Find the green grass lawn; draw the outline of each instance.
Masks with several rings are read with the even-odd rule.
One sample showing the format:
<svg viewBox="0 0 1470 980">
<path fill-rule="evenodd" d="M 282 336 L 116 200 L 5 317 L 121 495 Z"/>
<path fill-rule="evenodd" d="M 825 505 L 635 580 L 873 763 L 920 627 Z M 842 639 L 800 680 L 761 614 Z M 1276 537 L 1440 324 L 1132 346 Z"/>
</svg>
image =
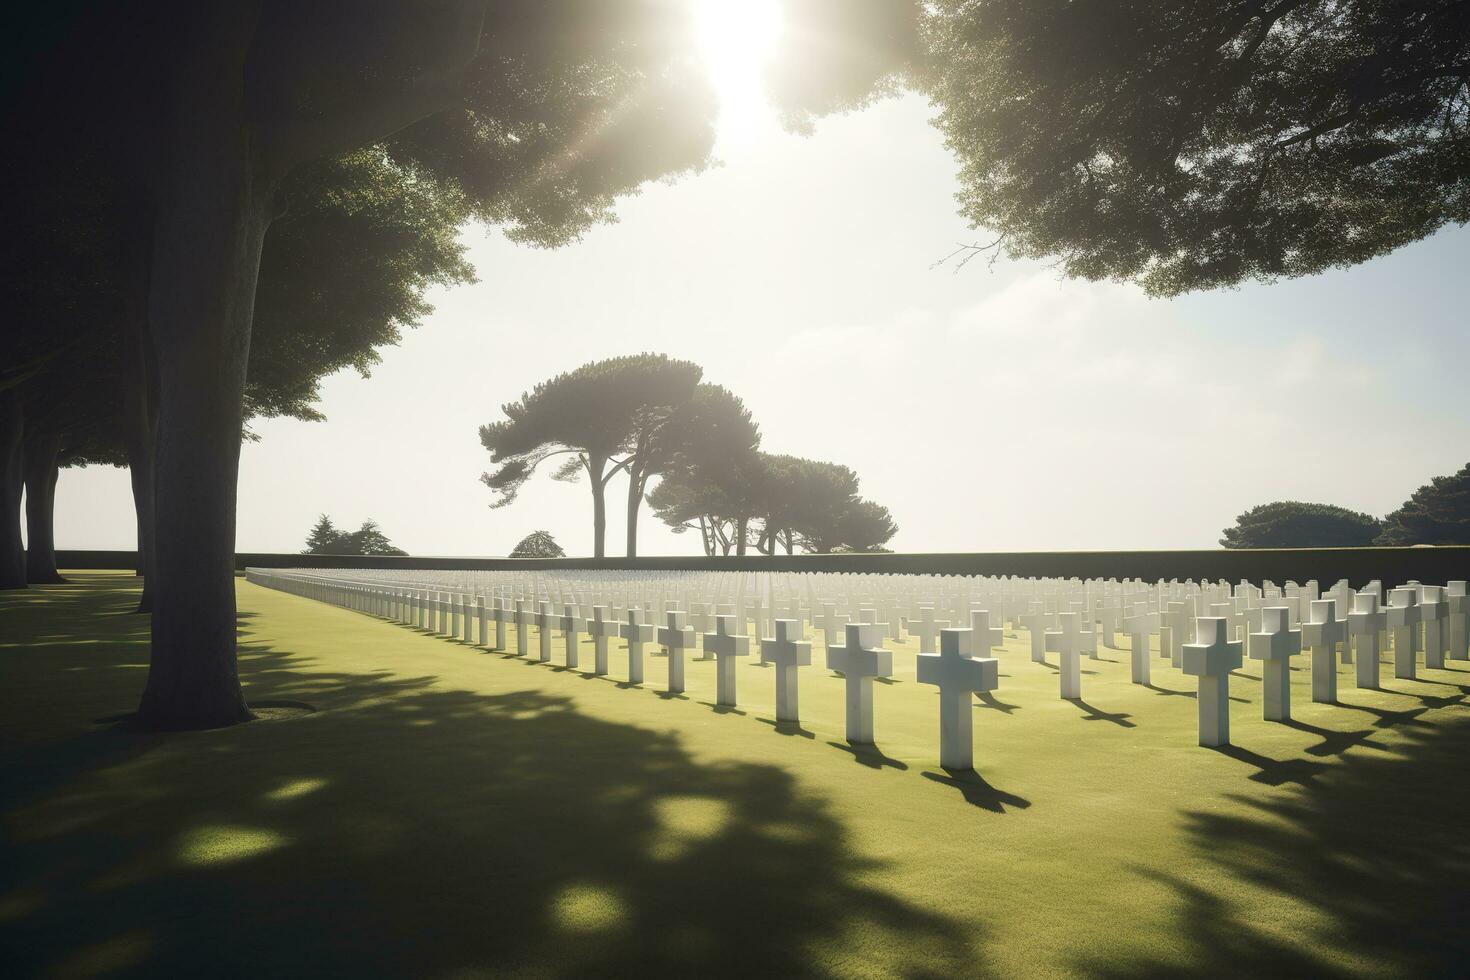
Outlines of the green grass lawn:
<svg viewBox="0 0 1470 980">
<path fill-rule="evenodd" d="M 388 975 L 441 978 L 489 975 L 1154 975 L 1176 973 L 1417 976 L 1464 973 L 1470 888 L 1470 664 L 1398 682 L 1385 664 L 1385 692 L 1360 692 L 1341 668 L 1342 706 L 1311 705 L 1306 656 L 1295 674 L 1293 724 L 1263 723 L 1257 663 L 1232 677 L 1234 750 L 1211 751 L 1195 745 L 1195 681 L 1155 658 L 1153 689 L 1131 685 L 1124 649 L 1084 662 L 1084 703 L 1060 701 L 1055 669 L 1030 662 L 1023 633 L 1000 652 L 1001 689 L 974 704 L 977 778 L 939 770 L 936 691 L 914 683 L 914 648 L 896 647 L 894 681 L 875 688 L 877 751 L 854 751 L 843 743 L 842 682 L 817 663 L 801 675 L 802 729 L 775 727 L 773 671 L 748 662 L 739 669 L 740 708 L 715 709 L 713 662 L 689 661 L 685 696 L 663 697 L 664 659 L 650 656 L 644 688 L 626 687 L 622 643 L 614 643 L 613 678 L 592 678 L 590 641 L 575 672 L 477 648 L 240 582 L 241 671 L 252 703 L 316 712 L 211 732 L 145 736 L 116 721 L 135 706 L 146 675 L 147 618 L 129 614 L 138 581 L 118 574 L 73 574 L 73 584 L 0 595 L 0 974 L 14 975 Z"/>
</svg>

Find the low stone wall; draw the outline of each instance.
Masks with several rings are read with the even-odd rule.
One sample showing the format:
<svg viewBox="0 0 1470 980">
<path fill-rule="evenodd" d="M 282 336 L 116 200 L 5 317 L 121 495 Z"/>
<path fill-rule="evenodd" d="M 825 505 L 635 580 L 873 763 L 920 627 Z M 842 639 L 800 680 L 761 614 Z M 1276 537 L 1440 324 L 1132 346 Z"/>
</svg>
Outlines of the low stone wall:
<svg viewBox="0 0 1470 980">
<path fill-rule="evenodd" d="M 785 556 L 677 557 L 525 559 L 421 556 L 376 557 L 254 553 L 237 553 L 236 567 L 284 568 L 305 567 L 471 570 L 517 570 L 573 568 L 666 571 L 779 571 L 1102 578 L 1157 580 L 1298 581 L 1318 580 L 1324 587 L 1346 578 L 1356 589 L 1377 578 L 1387 587 L 1411 581 L 1441 584 L 1449 580 L 1470 578 L 1470 546 L 1386 548 L 1135 551 L 803 555 Z M 135 551 L 57 551 L 58 567 L 77 569 L 130 569 L 136 566 Z"/>
</svg>

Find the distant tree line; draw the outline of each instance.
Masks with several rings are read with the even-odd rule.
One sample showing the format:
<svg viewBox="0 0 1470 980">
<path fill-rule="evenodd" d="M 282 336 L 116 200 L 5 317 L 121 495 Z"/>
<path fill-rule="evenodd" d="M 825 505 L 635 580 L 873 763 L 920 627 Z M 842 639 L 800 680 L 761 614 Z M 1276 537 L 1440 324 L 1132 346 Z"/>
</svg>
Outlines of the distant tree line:
<svg viewBox="0 0 1470 980">
<path fill-rule="evenodd" d="M 722 386 L 704 381 L 701 366 L 659 354 L 645 353 L 592 362 L 543 382 L 502 408 L 505 419 L 482 426 L 479 434 L 495 468 L 480 478 L 496 495 L 492 508 L 511 504 L 542 463 L 557 458 L 552 478 L 565 481 L 587 480 L 592 495 L 594 556 L 605 556 L 607 486 L 619 473 L 626 476 L 626 553 L 637 555 L 638 523 L 644 500 L 674 532 L 698 531 L 705 555 L 792 552 L 882 551 L 898 529 L 887 508 L 859 495 L 859 477 L 847 466 L 760 451 L 760 430 L 740 398 Z"/>
<path fill-rule="evenodd" d="M 1470 544 L 1470 463 L 1453 475 L 1435 477 L 1430 483 L 1419 488 L 1402 506 L 1382 519 L 1329 504 L 1282 501 L 1256 506 L 1238 517 L 1235 525 L 1225 529 L 1219 543 L 1228 548 L 1307 547 L 1344 547 Z"/>
<path fill-rule="evenodd" d="M 405 556 L 407 552 L 392 545 L 377 523 L 371 520 L 365 520 L 358 530 L 350 532 L 339 530 L 328 515 L 322 513 L 310 533 L 301 554 L 320 555 L 348 555 Z"/>
</svg>

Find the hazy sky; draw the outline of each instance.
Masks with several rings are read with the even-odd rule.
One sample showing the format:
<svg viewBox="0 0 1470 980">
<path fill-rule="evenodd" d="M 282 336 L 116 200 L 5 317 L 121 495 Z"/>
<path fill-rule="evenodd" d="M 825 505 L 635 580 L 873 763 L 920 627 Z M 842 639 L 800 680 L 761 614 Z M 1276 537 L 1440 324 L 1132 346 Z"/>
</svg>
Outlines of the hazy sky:
<svg viewBox="0 0 1470 980">
<path fill-rule="evenodd" d="M 524 249 L 479 226 L 464 230 L 480 283 L 434 294 L 435 312 L 366 380 L 345 372 L 323 384 L 325 423 L 263 422 L 241 455 L 239 549 L 297 551 L 319 512 L 352 527 L 371 516 L 397 544 L 415 554 L 500 555 L 533 529 L 547 529 L 573 554 L 590 554 L 591 497 L 585 484 L 564 485 L 539 475 L 509 508 L 491 510 L 477 428 L 535 382 L 590 360 L 645 350 L 695 360 L 707 377 L 741 395 L 761 425 L 764 449 L 844 462 L 860 474 L 863 494 L 889 506 L 901 530 L 891 545 L 899 551 L 1210 548 L 1238 512 L 1276 498 L 1325 501 L 1381 515 L 1420 485 L 1470 460 L 1470 418 L 1463 393 L 1470 356 L 1470 232 L 1457 228 L 1366 265 L 1305 280 L 1156 301 L 1129 286 L 1062 281 L 1042 263 L 977 262 L 958 273 L 930 266 L 958 242 L 983 239 L 954 215 L 954 166 L 920 98 L 902 98 L 823 123 L 810 138 L 783 134 L 739 86 L 740 67 L 715 61 L 734 105 L 722 133 L 721 167 L 673 185 L 653 185 L 619 207 L 620 221 L 559 252 Z M 135 534 L 125 470 L 63 470 L 56 499 L 58 547 L 130 548 Z M 698 553 L 697 535 L 675 536 L 645 512 L 643 554 Z M 622 553 L 622 479 L 610 485 L 609 554 Z"/>
</svg>

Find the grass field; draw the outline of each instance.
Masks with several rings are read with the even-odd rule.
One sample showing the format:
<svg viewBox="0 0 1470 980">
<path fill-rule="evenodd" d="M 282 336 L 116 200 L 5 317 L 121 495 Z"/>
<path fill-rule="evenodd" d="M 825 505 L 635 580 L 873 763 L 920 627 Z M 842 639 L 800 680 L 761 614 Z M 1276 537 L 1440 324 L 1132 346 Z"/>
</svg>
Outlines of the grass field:
<svg viewBox="0 0 1470 980">
<path fill-rule="evenodd" d="M 452 978 L 488 975 L 1151 976 L 1173 974 L 1463 976 L 1470 951 L 1470 664 L 1395 682 L 1387 664 L 1383 692 L 1358 691 L 1341 668 L 1341 706 L 1311 705 L 1306 656 L 1294 675 L 1294 723 L 1262 722 L 1258 663 L 1232 676 L 1233 750 L 1196 746 L 1194 680 L 1155 658 L 1153 688 L 1130 685 L 1125 650 L 1084 662 L 1084 703 L 1059 700 L 1055 668 L 1030 663 L 1025 638 L 1007 637 L 996 694 L 974 702 L 977 776 L 938 769 L 938 711 L 934 688 L 915 684 L 913 647 L 896 647 L 894 680 L 875 689 L 877 750 L 854 751 L 843 743 L 842 682 L 824 669 L 820 644 L 801 681 L 802 728 L 776 727 L 771 669 L 741 664 L 739 709 L 715 709 L 713 662 L 689 661 L 685 696 L 663 697 L 664 660 L 650 656 L 644 688 L 625 686 L 621 643 L 614 644 L 611 680 L 484 650 L 240 582 L 241 669 L 249 699 L 283 718 L 187 735 L 138 735 L 116 720 L 135 707 L 146 673 L 147 618 L 129 614 L 138 581 L 121 575 L 75 573 L 72 584 L 0 595 L 0 971 L 7 975 L 385 975 Z"/>
</svg>

